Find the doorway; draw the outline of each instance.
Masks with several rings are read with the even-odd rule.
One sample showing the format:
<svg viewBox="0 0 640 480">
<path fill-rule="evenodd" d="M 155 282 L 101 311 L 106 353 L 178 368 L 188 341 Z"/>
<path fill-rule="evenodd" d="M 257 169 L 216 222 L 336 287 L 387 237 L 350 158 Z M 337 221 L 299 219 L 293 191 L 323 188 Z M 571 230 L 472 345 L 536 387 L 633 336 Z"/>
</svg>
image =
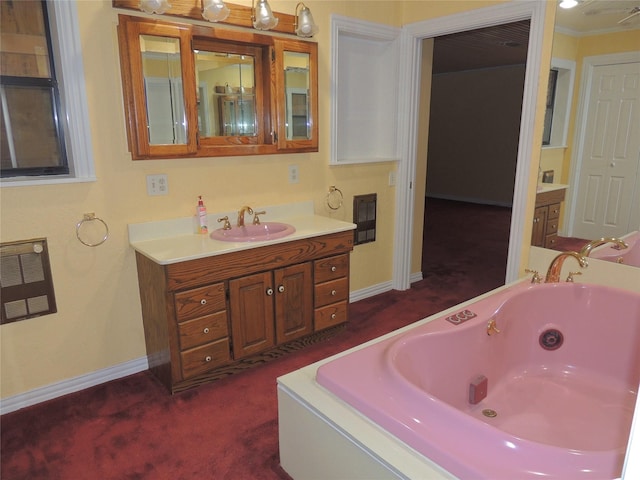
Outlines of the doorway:
<svg viewBox="0 0 640 480">
<path fill-rule="evenodd" d="M 530 21 L 515 22 L 450 34 L 423 41 L 423 50 L 433 46 L 429 119 L 425 209 L 422 254 L 422 274 L 425 281 L 446 282 L 454 288 L 468 292 L 470 299 L 505 283 L 511 213 L 513 198 Z M 423 67 L 423 75 L 428 75 L 429 69 Z"/>
<path fill-rule="evenodd" d="M 526 246 L 524 232 L 530 229 L 531 215 L 527 215 L 527 207 L 531 207 L 532 172 L 538 167 L 537 162 L 532 162 L 532 156 L 539 154 L 539 137 L 536 141 L 535 128 L 539 86 L 542 81 L 541 68 L 544 49 L 551 49 L 552 35 L 545 31 L 545 19 L 551 22 L 555 7 L 545 2 L 509 2 L 479 9 L 472 14 L 459 14 L 427 20 L 403 27 L 403 39 L 400 62 L 399 114 L 398 139 L 401 160 L 398 165 L 393 282 L 392 288 L 402 290 L 410 288 L 411 280 L 416 278 L 412 273 L 412 265 L 420 246 L 415 247 L 414 228 L 416 202 L 424 202 L 424 196 L 415 197 L 416 172 L 424 168 L 425 157 L 418 157 L 419 126 L 419 115 L 417 98 L 420 98 L 420 60 L 423 40 L 453 33 L 530 19 L 527 60 L 517 156 L 506 274 L 505 282 L 510 282 L 519 278 L 522 266 L 527 260 L 523 255 Z"/>
</svg>

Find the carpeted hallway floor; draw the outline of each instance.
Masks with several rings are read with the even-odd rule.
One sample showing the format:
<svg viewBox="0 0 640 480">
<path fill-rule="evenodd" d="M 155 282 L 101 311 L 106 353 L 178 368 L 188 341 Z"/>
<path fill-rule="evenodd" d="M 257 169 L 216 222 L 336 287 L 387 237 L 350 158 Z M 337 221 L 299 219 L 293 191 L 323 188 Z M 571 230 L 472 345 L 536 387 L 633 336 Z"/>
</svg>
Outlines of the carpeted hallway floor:
<svg viewBox="0 0 640 480">
<path fill-rule="evenodd" d="M 171 396 L 147 371 L 1 416 L 1 476 L 2 480 L 35 479 L 190 479 L 194 478 L 256 480 L 287 479 L 278 462 L 276 378 L 289 372 L 411 323 L 496 287 L 504 283 L 510 212 L 498 207 L 468 206 L 466 219 L 456 219 L 456 214 L 444 204 L 437 208 L 432 204 L 427 213 L 423 265 L 424 279 L 403 292 L 392 291 L 351 304 L 349 308 L 349 322 L 345 330 L 333 338 L 287 355 L 260 366 L 196 389 Z"/>
</svg>

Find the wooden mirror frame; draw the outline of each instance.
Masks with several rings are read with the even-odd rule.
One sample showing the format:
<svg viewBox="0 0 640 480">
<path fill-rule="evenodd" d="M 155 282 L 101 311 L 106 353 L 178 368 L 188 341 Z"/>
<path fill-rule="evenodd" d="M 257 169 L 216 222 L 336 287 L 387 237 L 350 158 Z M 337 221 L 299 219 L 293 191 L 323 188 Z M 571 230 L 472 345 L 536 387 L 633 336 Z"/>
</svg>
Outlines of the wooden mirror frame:
<svg viewBox="0 0 640 480">
<path fill-rule="evenodd" d="M 308 41 L 214 27 L 162 21 L 138 16 L 119 15 L 118 31 L 126 121 L 129 146 L 133 160 L 165 158 L 179 158 L 257 155 L 283 153 L 318 152 L 317 43 Z M 236 51 L 238 47 L 259 50 L 261 59 L 256 78 L 256 98 L 260 105 L 256 107 L 258 127 L 256 136 L 249 142 L 247 137 L 240 136 L 199 138 L 194 45 L 203 46 L 209 43 L 217 48 L 222 44 L 230 45 L 230 52 Z M 179 39 L 186 129 L 186 144 L 173 144 L 161 145 L 149 143 L 146 99 L 139 35 L 155 35 Z M 309 79 L 309 119 L 311 138 L 304 140 L 286 140 L 286 96 L 283 55 L 285 51 L 307 52 L 310 58 Z"/>
</svg>

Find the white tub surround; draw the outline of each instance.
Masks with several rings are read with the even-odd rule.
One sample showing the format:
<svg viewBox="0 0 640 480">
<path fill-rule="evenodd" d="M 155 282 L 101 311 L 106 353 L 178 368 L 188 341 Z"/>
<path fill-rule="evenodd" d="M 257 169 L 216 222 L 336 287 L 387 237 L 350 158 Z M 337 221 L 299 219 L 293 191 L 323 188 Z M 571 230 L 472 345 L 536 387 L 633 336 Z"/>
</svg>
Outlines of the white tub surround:
<svg viewBox="0 0 640 480">
<path fill-rule="evenodd" d="M 284 205 L 252 207 L 254 211 L 267 211 L 266 215 L 259 216 L 263 222 L 277 221 L 293 225 L 296 231 L 290 235 L 274 240 L 247 242 L 225 242 L 211 239 L 208 234 L 195 234 L 194 216 L 169 220 L 132 224 L 128 224 L 129 242 L 134 249 L 160 265 L 165 265 L 250 249 L 267 245 L 292 241 L 352 230 L 356 227 L 353 223 L 346 222 L 314 214 L 313 201 L 308 201 Z M 236 222 L 238 211 L 231 212 L 210 213 L 207 216 L 210 233 L 223 225 L 216 221 L 226 215 L 233 226 Z M 251 224 L 251 216 L 247 215 L 245 221 Z"/>
<path fill-rule="evenodd" d="M 456 477 L 393 436 L 324 388 L 316 382 L 316 372 L 320 366 L 344 355 L 401 334 L 449 313 L 459 312 L 465 306 L 498 291 L 509 287 L 505 286 L 358 346 L 278 378 L 278 395 L 280 462 L 285 471 L 295 479 L 352 480 L 396 479 L 455 479 Z"/>
<path fill-rule="evenodd" d="M 427 478 L 431 480 L 457 478 L 430 459 L 420 454 L 327 390 L 316 383 L 316 372 L 321 366 L 338 358 L 406 332 L 419 326 L 447 315 L 459 312 L 472 303 L 521 283 L 518 281 L 435 314 L 420 321 L 356 347 L 278 378 L 278 395 L 280 450 L 281 465 L 287 473 L 296 479 L 417 479 Z M 640 269 L 623 266 L 619 276 L 612 275 L 610 269 L 618 266 L 607 262 L 593 261 L 594 265 L 582 270 L 584 275 L 576 278 L 576 282 L 603 284 L 640 293 Z M 533 248 L 534 252 L 530 266 L 544 272 L 554 255 L 551 251 Z M 631 449 L 636 428 L 632 427 L 631 436 L 622 478 L 636 478 L 630 473 L 636 467 L 638 452 Z M 523 281 L 528 283 L 531 276 L 527 275 Z M 553 255 L 543 255 L 549 251 Z"/>
</svg>

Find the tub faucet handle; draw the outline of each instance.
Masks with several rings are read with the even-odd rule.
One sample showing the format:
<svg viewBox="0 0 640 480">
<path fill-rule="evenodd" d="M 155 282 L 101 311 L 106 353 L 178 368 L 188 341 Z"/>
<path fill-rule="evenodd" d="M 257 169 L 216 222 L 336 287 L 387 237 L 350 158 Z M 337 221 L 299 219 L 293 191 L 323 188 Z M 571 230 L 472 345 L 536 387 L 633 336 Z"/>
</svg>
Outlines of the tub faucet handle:
<svg viewBox="0 0 640 480">
<path fill-rule="evenodd" d="M 525 269 L 525 272 L 528 273 L 532 273 L 533 275 L 531 281 L 532 284 L 537 284 L 541 283 L 542 279 L 538 271 L 529 269 Z"/>
<path fill-rule="evenodd" d="M 582 272 L 569 272 L 567 279 L 566 277 L 566 282 L 568 282 L 573 283 L 574 281 L 573 275 L 582 275 Z"/>
<path fill-rule="evenodd" d="M 492 335 L 500 333 L 500 330 L 497 328 L 495 319 L 490 319 L 487 325 L 487 335 L 491 336 Z"/>
</svg>

